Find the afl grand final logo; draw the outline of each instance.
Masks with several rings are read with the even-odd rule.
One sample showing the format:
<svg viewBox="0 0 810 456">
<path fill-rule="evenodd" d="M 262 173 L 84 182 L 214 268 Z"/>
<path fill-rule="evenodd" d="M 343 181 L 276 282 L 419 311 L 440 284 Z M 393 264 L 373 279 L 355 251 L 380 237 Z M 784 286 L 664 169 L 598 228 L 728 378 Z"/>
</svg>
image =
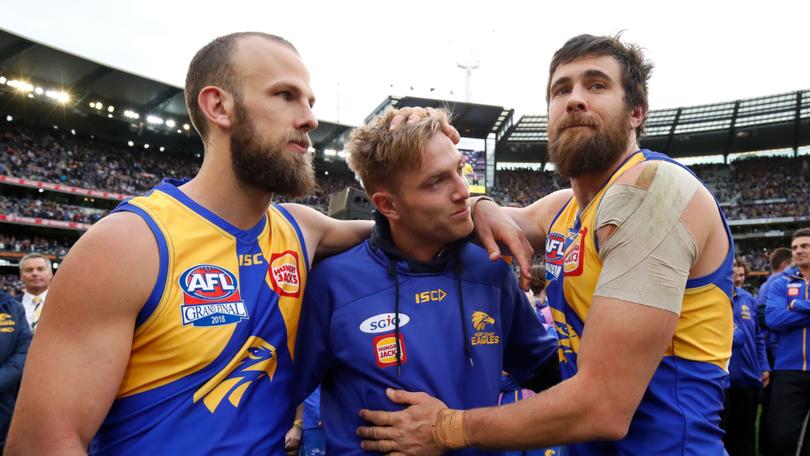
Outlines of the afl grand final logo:
<svg viewBox="0 0 810 456">
<path fill-rule="evenodd" d="M 214 265 L 205 264 L 194 266 L 186 270 L 179 278 L 179 285 L 183 292 L 183 302 L 181 309 L 183 325 L 204 326 L 218 326 L 237 323 L 248 318 L 245 302 L 241 300 L 237 278 L 233 273 L 221 267 Z"/>
</svg>

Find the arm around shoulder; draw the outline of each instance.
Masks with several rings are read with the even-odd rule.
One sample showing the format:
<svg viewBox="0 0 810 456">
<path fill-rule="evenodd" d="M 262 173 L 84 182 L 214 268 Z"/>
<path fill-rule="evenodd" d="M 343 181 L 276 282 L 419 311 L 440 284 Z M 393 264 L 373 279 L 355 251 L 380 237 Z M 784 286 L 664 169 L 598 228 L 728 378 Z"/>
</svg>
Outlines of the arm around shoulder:
<svg viewBox="0 0 810 456">
<path fill-rule="evenodd" d="M 37 328 L 37 336 L 31 346 L 19 396 L 6 447 L 7 454 L 84 454 L 90 441 L 97 431 L 115 398 L 128 362 L 137 314 L 147 299 L 157 279 L 159 259 L 155 238 L 144 221 L 137 215 L 125 212 L 111 215 L 99 222 L 75 244 L 59 269 L 49 290 L 48 302 Z"/>
<path fill-rule="evenodd" d="M 282 206 L 295 218 L 300 227 L 306 242 L 306 246 L 311 258 L 327 256 L 344 250 L 361 242 L 370 236 L 373 222 L 365 220 L 356 220 L 348 221 L 338 220 L 327 216 L 309 207 L 298 204 L 283 204 Z"/>
</svg>

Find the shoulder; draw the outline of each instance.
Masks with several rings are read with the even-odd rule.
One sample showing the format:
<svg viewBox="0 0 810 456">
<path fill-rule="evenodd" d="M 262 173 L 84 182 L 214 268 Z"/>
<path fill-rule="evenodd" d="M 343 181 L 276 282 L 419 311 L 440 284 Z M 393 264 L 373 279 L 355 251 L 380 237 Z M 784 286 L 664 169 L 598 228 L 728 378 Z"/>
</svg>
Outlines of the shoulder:
<svg viewBox="0 0 810 456">
<path fill-rule="evenodd" d="M 501 287 L 509 282 L 506 281 L 513 280 L 516 282 L 516 276 L 511 266 L 504 260 L 491 261 L 485 249 L 478 245 L 471 242 L 465 245 L 461 253 L 461 261 L 463 261 L 464 271 L 464 277 L 469 280 Z"/>
<path fill-rule="evenodd" d="M 340 253 L 325 258 L 316 262 L 308 276 L 308 287 L 323 288 L 333 288 L 346 285 L 359 289 L 380 282 L 380 278 L 387 276 L 387 269 L 372 253 L 368 240 Z"/>
<path fill-rule="evenodd" d="M 654 158 L 640 162 L 629 168 L 616 179 L 615 183 L 620 184 L 629 184 L 644 188 L 649 187 L 653 179 L 660 175 L 671 179 L 681 179 L 687 182 L 694 181 L 692 182 L 700 183 L 699 179 L 685 167 L 675 162 L 668 160 Z"/>
</svg>

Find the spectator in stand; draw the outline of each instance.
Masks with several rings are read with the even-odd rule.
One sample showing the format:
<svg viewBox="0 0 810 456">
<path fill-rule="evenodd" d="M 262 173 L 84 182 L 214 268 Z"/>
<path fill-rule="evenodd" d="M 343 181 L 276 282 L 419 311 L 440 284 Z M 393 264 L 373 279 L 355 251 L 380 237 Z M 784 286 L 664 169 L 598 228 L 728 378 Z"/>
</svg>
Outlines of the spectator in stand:
<svg viewBox="0 0 810 456">
<path fill-rule="evenodd" d="M 787 248 L 781 247 L 776 249 L 769 255 L 769 261 L 771 274 L 768 278 L 761 286 L 757 295 L 757 316 L 759 325 L 765 336 L 766 355 L 770 366 L 774 366 L 775 360 L 775 354 L 779 344 L 779 332 L 771 330 L 767 327 L 765 320 L 765 312 L 766 298 L 775 278 L 779 276 L 785 269 L 789 267 L 792 261 L 792 251 Z M 771 392 L 772 388 L 770 384 L 765 384 L 761 396 L 762 410 L 759 431 L 759 435 L 760 451 L 764 454 L 771 454 L 769 450 L 767 436 L 768 435 L 765 417 L 769 414 Z"/>
<path fill-rule="evenodd" d="M 20 278 L 24 286 L 24 292 L 20 300 L 25 310 L 25 317 L 32 330 L 35 330 L 40 316 L 45 303 L 49 286 L 53 276 L 51 260 L 46 256 L 39 253 L 32 253 L 25 256 L 19 262 Z"/>
<path fill-rule="evenodd" d="M 762 386 L 769 384 L 770 366 L 766 357 L 764 337 L 757 323 L 755 298 L 742 288 L 749 267 L 740 257 L 734 261 L 734 285 L 733 300 L 734 330 L 732 354 L 729 366 L 729 374 L 730 386 L 725 391 L 724 409 L 722 415 L 721 426 L 725 430 L 724 443 L 729 456 L 755 456 L 755 425 L 759 392 Z"/>
<path fill-rule="evenodd" d="M 0 453 L 5 446 L 5 441 L 15 404 L 18 389 L 22 375 L 23 367 L 32 335 L 22 305 L 10 295 L 0 292 Z"/>
<path fill-rule="evenodd" d="M 771 401 L 766 420 L 769 448 L 774 455 L 792 455 L 796 453 L 797 445 L 808 446 L 808 433 L 803 432 L 803 426 L 810 407 L 810 372 L 808 372 L 808 331 L 810 324 L 810 228 L 802 228 L 793 233 L 791 244 L 793 264 L 775 277 L 768 289 L 766 300 L 766 322 L 769 328 L 779 332 L 780 341 L 777 349 L 772 382 Z M 801 434 L 805 437 L 802 442 L 799 441 Z"/>
</svg>

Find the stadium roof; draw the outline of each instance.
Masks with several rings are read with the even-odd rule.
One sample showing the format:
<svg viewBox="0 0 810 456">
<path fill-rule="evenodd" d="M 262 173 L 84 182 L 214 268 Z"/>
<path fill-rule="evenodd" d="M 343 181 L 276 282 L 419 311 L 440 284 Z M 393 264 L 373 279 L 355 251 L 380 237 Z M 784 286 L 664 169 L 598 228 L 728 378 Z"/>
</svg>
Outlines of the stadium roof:
<svg viewBox="0 0 810 456">
<path fill-rule="evenodd" d="M 497 134 L 505 129 L 511 122 L 513 111 L 497 106 L 412 97 L 405 97 L 389 96 L 364 120 L 369 122 L 374 116 L 382 114 L 388 107 L 399 108 L 419 106 L 423 107 L 444 108 L 450 111 L 453 116 L 452 123 L 463 137 L 468 137 L 485 139 L 492 133 Z"/>
<path fill-rule="evenodd" d="M 641 146 L 679 157 L 713 155 L 785 148 L 797 149 L 810 143 L 810 89 L 776 95 L 696 106 L 650 111 L 646 125 L 646 135 L 641 140 Z M 504 134 L 498 143 L 496 157 L 500 162 L 547 162 L 548 116 L 526 115 Z"/>
<path fill-rule="evenodd" d="M 128 124 L 130 132 L 141 132 L 145 129 L 157 134 L 183 136 L 187 144 L 199 145 L 196 133 L 190 127 L 182 88 L 139 76 L 56 49 L 0 29 L 0 93 L 15 93 L 48 101 L 48 93 L 63 93 L 67 96 L 61 104 L 63 109 L 88 118 L 84 125 L 90 124 L 106 132 L 108 136 L 118 136 L 128 131 L 120 125 L 112 125 L 111 119 Z M 319 127 L 309 134 L 316 149 L 342 146 L 342 137 L 351 127 L 328 122 L 320 122 Z M 14 81 L 29 84 L 22 90 L 13 90 L 8 85 Z M 37 111 L 37 117 L 43 121 L 59 121 L 52 115 L 43 120 Z M 19 97 L 18 103 L 28 101 L 23 97 Z M 12 103 L 8 99 L 1 104 Z M 63 112 L 62 122 L 66 117 Z"/>
</svg>

